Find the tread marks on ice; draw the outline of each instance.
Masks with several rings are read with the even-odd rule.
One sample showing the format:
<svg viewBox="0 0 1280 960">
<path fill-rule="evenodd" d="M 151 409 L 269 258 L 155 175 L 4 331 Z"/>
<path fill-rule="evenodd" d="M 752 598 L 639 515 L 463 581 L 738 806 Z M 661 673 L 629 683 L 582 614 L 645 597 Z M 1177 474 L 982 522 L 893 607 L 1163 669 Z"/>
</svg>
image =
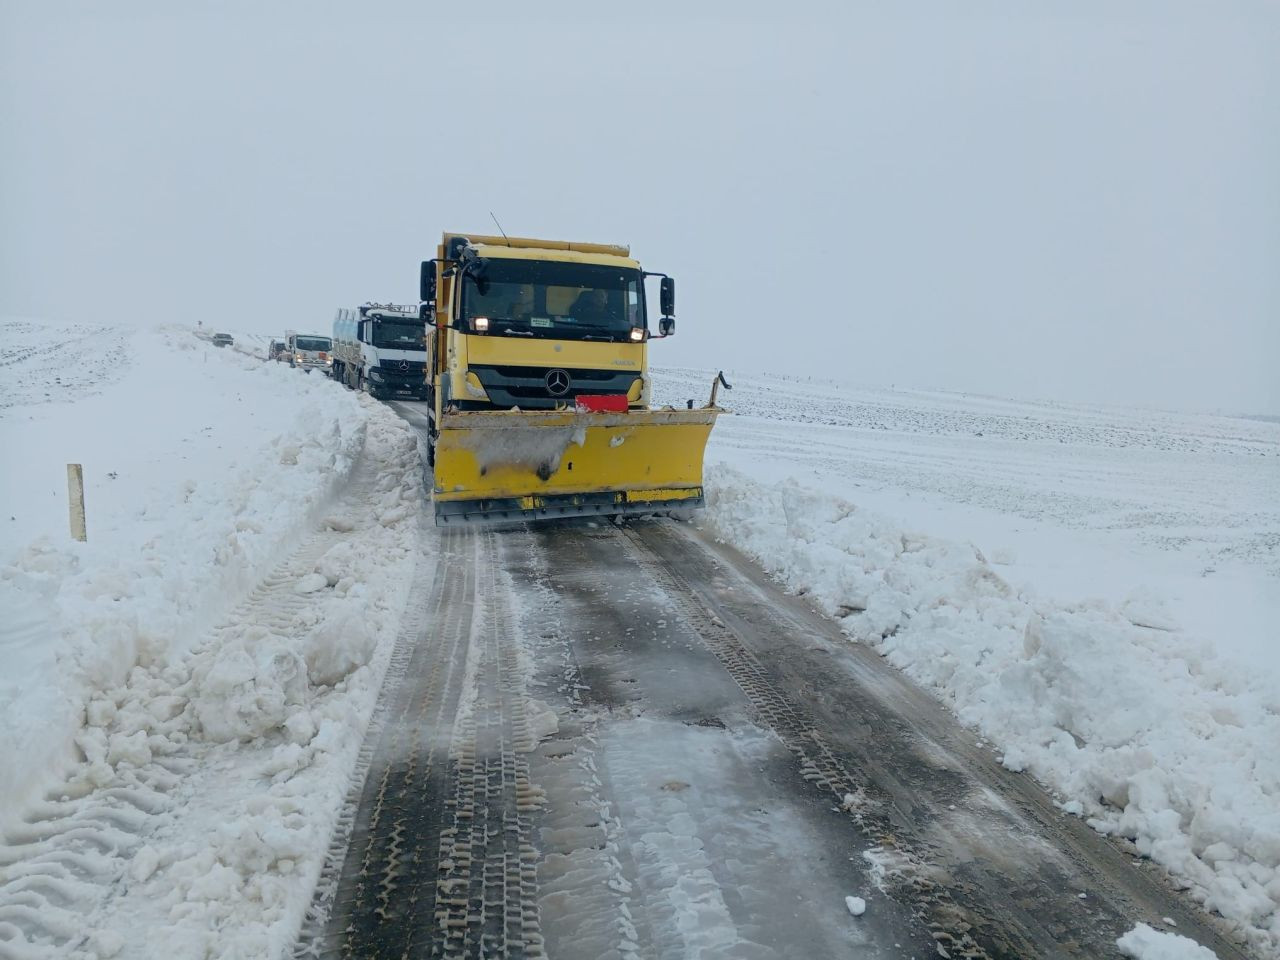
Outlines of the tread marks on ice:
<svg viewBox="0 0 1280 960">
<path fill-rule="evenodd" d="M 294 956 L 353 957 L 399 957 L 408 954 L 445 958 L 491 955 L 518 958 L 543 956 L 536 897 L 536 853 L 532 841 L 532 816 L 542 798 L 530 782 L 526 754 L 535 745 L 524 707 L 524 672 L 507 588 L 495 558 L 496 547 L 493 532 L 448 531 L 443 536 L 425 623 L 414 639 L 382 730 L 370 732 L 377 742 L 351 834 L 341 878 L 337 881 L 327 933 L 319 944 L 305 936 Z M 312 909 L 312 922 L 326 912 L 322 888 Z M 335 853 L 345 844 L 337 837 L 331 849 Z"/>
<path fill-rule="evenodd" d="M 977 942 L 971 932 L 984 925 L 953 901 L 946 890 L 928 878 L 929 869 L 918 855 L 897 845 L 890 822 L 884 814 L 869 779 L 855 772 L 836 757 L 810 718 L 775 686 L 763 665 L 723 621 L 699 601 L 697 592 L 685 577 L 670 564 L 663 560 L 634 529 L 623 529 L 622 534 L 634 549 L 637 563 L 673 597 L 678 598 L 691 625 L 741 689 L 758 713 L 796 758 L 802 778 L 832 793 L 860 830 L 886 853 L 884 862 L 896 865 L 884 877 L 894 898 L 911 905 L 945 955 L 966 960 L 993 960 L 1024 955 L 1012 945 L 992 955 Z"/>
</svg>

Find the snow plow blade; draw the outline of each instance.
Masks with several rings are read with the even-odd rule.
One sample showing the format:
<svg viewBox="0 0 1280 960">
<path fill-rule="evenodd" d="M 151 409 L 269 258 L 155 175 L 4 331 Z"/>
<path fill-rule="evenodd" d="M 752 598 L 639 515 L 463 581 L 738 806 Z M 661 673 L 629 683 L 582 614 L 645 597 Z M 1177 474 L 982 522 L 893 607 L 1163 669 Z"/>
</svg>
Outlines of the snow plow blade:
<svg viewBox="0 0 1280 960">
<path fill-rule="evenodd" d="M 506 522 L 546 518 L 635 514 L 703 506 L 702 471 L 705 447 L 719 408 L 634 410 L 624 412 L 536 411 L 453 412 L 443 415 L 435 447 L 434 502 L 436 525 Z"/>
</svg>

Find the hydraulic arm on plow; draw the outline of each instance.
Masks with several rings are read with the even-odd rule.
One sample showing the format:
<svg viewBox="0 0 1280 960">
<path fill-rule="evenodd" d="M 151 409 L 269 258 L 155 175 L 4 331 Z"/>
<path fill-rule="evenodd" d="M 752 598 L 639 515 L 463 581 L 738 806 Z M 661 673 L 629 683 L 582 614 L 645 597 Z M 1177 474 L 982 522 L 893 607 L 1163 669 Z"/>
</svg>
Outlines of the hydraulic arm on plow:
<svg viewBox="0 0 1280 960">
<path fill-rule="evenodd" d="M 429 459 L 435 470 L 433 496 L 437 524 L 640 513 L 701 506 L 703 453 L 719 409 L 713 397 L 705 408 L 649 408 L 648 342 L 674 334 L 674 281 L 665 275 L 645 273 L 624 246 L 445 233 L 435 258 L 421 264 L 421 315 L 427 319 L 427 370 L 430 417 Z M 660 277 L 661 319 L 656 337 L 648 327 L 645 277 Z"/>
</svg>

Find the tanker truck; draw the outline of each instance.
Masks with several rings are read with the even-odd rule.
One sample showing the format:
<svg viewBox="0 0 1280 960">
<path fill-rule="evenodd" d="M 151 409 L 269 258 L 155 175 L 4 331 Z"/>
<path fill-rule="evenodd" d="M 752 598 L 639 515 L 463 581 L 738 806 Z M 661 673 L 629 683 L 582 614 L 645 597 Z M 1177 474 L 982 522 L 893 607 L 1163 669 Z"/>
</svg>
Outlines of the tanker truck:
<svg viewBox="0 0 1280 960">
<path fill-rule="evenodd" d="M 357 308 L 342 308 L 337 311 L 333 327 L 334 357 L 332 376 L 354 390 L 366 390 L 377 399 L 405 396 L 421 399 L 427 394 L 424 368 L 425 324 L 416 305 L 400 306 L 392 304 L 366 303 Z"/>
</svg>

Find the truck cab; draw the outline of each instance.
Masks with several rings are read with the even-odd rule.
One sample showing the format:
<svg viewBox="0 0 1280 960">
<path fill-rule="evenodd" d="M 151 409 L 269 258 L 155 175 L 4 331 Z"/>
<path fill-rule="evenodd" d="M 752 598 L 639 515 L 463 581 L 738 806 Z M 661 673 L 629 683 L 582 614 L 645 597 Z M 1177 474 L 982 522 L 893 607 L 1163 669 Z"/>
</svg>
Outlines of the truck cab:
<svg viewBox="0 0 1280 960">
<path fill-rule="evenodd" d="M 613 409 L 644 408 L 649 404 L 650 384 L 647 372 L 648 328 L 643 269 L 624 246 L 445 234 L 439 258 L 424 265 L 423 297 L 437 333 L 429 347 L 428 360 L 435 375 L 436 407 L 473 410 L 494 409 L 549 410 L 575 407 L 581 397 L 613 398 Z"/>
<path fill-rule="evenodd" d="M 286 338 L 286 351 L 291 367 L 300 368 L 310 372 L 316 368 L 327 373 L 332 363 L 332 341 L 328 336 L 313 334 L 301 334 L 290 331 Z"/>
</svg>

